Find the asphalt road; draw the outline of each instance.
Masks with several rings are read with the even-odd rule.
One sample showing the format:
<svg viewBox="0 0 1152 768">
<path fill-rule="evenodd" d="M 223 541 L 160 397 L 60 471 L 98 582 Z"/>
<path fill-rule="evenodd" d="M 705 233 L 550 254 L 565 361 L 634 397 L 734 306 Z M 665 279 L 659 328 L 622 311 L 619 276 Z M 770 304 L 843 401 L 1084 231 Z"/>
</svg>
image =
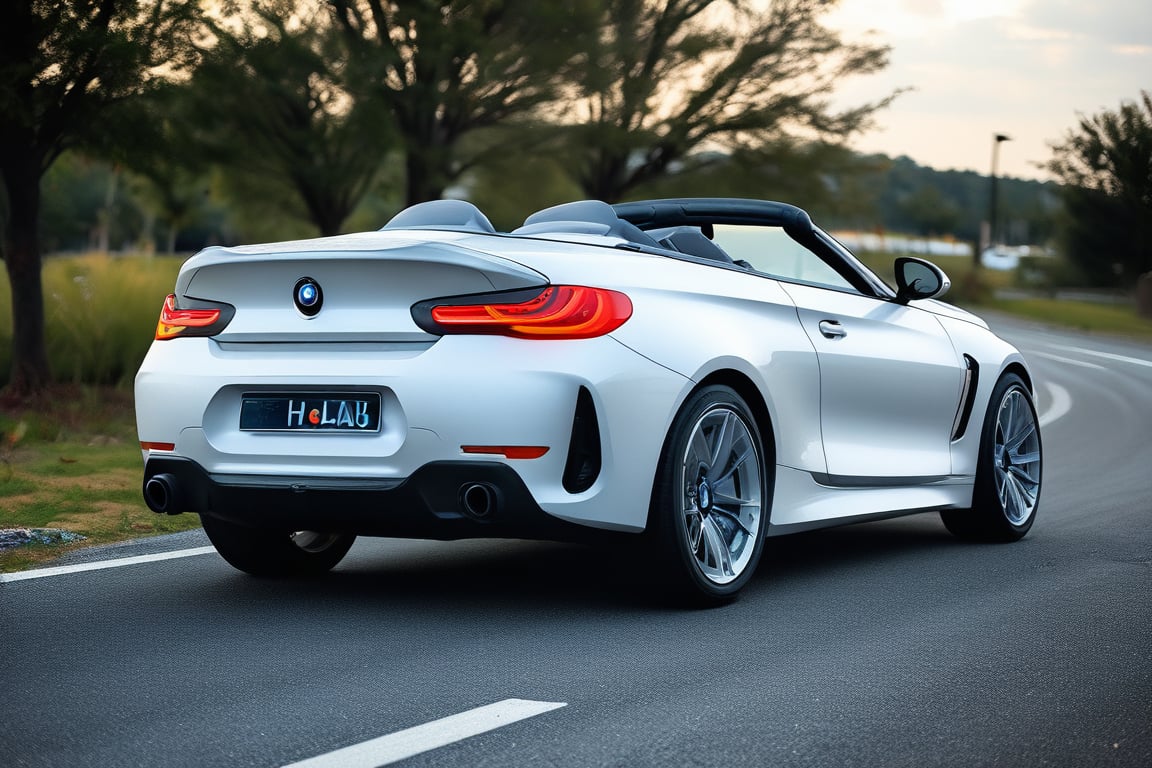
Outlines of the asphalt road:
<svg viewBox="0 0 1152 768">
<path fill-rule="evenodd" d="M 1152 757 L 1152 347 L 1050 333 L 999 320 L 999 330 L 1022 347 L 1038 375 L 1046 454 L 1045 482 L 1038 520 L 1029 537 L 1013 545 L 971 545 L 952 540 L 934 514 L 771 540 L 764 565 L 739 602 L 715 610 L 685 611 L 655 604 L 637 584 L 629 555 L 548 543 L 360 541 L 334 574 L 314 583 L 256 581 L 231 570 L 214 553 L 0 584 L 0 765 L 16 766 L 281 766 L 512 698 L 566 705 L 417 755 L 409 766 L 1151 766 Z M 96 551 L 76 560 L 203 545 L 194 534 Z M 327 757 L 328 765 L 355 765 L 354 754 Z"/>
</svg>

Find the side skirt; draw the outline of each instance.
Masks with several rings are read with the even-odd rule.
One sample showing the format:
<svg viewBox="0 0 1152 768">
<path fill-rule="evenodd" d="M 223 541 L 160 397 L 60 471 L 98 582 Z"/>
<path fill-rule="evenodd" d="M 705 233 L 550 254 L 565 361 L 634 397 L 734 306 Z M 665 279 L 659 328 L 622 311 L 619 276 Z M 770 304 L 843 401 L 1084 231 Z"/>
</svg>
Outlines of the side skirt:
<svg viewBox="0 0 1152 768">
<path fill-rule="evenodd" d="M 895 517 L 929 511 L 970 507 L 975 479 L 970 476 L 952 476 L 925 478 L 854 478 L 836 477 L 777 466 L 772 513 L 767 535 L 780 535 L 805 530 Z"/>
</svg>

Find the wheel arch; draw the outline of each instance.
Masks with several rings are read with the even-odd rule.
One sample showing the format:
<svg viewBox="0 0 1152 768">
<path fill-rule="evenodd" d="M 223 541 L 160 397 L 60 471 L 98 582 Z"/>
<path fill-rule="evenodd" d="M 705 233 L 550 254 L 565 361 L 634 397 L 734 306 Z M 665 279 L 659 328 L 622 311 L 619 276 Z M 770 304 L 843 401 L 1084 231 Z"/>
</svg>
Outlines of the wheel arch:
<svg viewBox="0 0 1152 768">
<path fill-rule="evenodd" d="M 774 424 L 766 401 L 758 387 L 745 373 L 728 368 L 714 371 L 708 374 L 688 393 L 689 397 L 697 391 L 707 386 L 720 385 L 727 386 L 738 394 L 748 405 L 755 417 L 762 444 L 771 455 L 765 456 L 765 470 L 771 474 L 775 465 L 777 450 Z"/>
<path fill-rule="evenodd" d="M 1007 374 L 1011 373 L 1020 377 L 1031 394 L 1035 396 L 1036 392 L 1034 384 L 1030 373 L 1022 362 L 1015 360 L 1008 363 L 1001 372 L 997 380 Z"/>
<path fill-rule="evenodd" d="M 772 493 L 775 485 L 775 458 L 777 454 L 776 436 L 771 414 L 766 401 L 757 385 L 745 373 L 729 368 L 720 368 L 707 374 L 692 387 L 687 390 L 673 414 L 673 419 L 695 393 L 708 386 L 721 385 L 731 389 L 742 398 L 752 411 L 761 440 L 767 454 L 764 458 L 764 471 L 768 479 L 768 518 L 770 519 Z M 653 471 L 651 483 L 653 499 L 657 490 L 660 467 L 659 461 Z M 650 503 L 644 530 L 649 533 L 654 531 L 651 507 Z M 660 454 L 662 460 L 671 433 L 665 435 Z"/>
</svg>

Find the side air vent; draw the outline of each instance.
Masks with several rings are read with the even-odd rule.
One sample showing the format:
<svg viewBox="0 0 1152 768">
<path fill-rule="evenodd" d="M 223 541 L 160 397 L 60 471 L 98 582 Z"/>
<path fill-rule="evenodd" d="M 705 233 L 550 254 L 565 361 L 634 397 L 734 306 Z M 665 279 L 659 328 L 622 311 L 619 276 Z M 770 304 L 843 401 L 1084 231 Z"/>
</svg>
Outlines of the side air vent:
<svg viewBox="0 0 1152 768">
<path fill-rule="evenodd" d="M 601 442 L 596 411 L 591 395 L 586 388 L 581 387 L 577 399 L 568 456 L 562 480 L 563 487 L 571 494 L 581 493 L 591 487 L 598 477 L 601 467 Z"/>
<path fill-rule="evenodd" d="M 974 405 L 975 397 L 979 381 L 979 365 L 975 359 L 965 353 L 964 358 L 966 365 L 960 401 L 953 427 L 952 440 L 959 440 L 964 435 L 970 419 Z"/>
</svg>

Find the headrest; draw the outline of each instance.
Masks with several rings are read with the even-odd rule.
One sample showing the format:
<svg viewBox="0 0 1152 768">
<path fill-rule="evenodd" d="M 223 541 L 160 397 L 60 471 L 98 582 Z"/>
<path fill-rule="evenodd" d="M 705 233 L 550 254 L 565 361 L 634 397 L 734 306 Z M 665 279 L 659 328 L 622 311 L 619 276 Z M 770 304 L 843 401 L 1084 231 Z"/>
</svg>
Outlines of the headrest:
<svg viewBox="0 0 1152 768">
<path fill-rule="evenodd" d="M 571 232 L 589 234 L 590 224 L 606 227 L 602 234 L 619 238 L 631 243 L 653 247 L 660 247 L 655 239 L 651 237 L 634 225 L 619 218 L 609 204 L 596 200 L 583 200 L 553 206 L 531 214 L 514 234 L 538 234 L 544 232 Z"/>
<path fill-rule="evenodd" d="M 484 214 L 473 204 L 463 200 L 443 199 L 416 204 L 405 209 L 394 216 L 382 229 L 446 229 L 495 234 L 496 230 Z"/>
</svg>

